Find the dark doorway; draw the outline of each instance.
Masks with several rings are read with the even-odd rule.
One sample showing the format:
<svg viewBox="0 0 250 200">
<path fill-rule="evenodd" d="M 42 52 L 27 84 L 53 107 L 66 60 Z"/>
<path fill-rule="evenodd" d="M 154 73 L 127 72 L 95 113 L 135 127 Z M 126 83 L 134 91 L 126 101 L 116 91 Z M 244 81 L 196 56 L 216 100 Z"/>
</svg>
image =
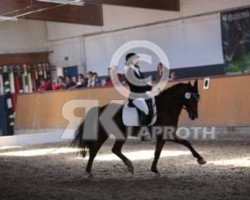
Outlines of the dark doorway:
<svg viewBox="0 0 250 200">
<path fill-rule="evenodd" d="M 78 66 L 73 66 L 69 67 L 65 67 L 63 70 L 64 74 L 64 76 L 70 75 L 68 76 L 77 76 L 78 74 Z"/>
</svg>

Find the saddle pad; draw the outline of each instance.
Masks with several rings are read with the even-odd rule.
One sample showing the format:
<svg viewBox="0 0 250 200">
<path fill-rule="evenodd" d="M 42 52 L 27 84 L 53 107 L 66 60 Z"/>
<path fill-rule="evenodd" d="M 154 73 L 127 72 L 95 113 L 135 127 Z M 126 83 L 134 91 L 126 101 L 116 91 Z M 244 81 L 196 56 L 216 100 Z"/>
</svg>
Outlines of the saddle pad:
<svg viewBox="0 0 250 200">
<path fill-rule="evenodd" d="M 139 124 L 139 118 L 137 109 L 134 107 L 129 107 L 128 105 L 124 105 L 122 113 L 122 117 L 124 125 L 127 126 L 133 126 L 137 127 L 142 125 Z M 157 111 L 155 103 L 155 99 L 153 99 L 154 111 L 154 116 L 151 123 L 150 122 L 149 126 L 154 124 L 156 122 L 157 118 Z"/>
</svg>

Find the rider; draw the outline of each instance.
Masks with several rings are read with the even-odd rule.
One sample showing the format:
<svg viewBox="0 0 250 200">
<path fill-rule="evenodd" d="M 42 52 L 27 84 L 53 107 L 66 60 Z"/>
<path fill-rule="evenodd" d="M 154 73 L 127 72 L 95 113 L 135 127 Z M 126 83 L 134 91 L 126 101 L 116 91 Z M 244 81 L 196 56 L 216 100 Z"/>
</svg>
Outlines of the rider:
<svg viewBox="0 0 250 200">
<path fill-rule="evenodd" d="M 146 80 L 143 73 L 140 71 L 139 62 L 139 56 L 138 56 L 134 53 L 129 53 L 126 55 L 126 59 L 125 74 L 130 91 L 129 101 L 128 106 L 131 107 L 136 107 L 138 111 L 139 115 L 139 119 L 140 125 L 145 126 L 150 124 L 152 120 L 153 114 L 153 108 L 152 101 L 147 94 L 149 92 L 152 90 L 152 87 Z M 136 96 L 133 95 L 136 94 Z"/>
</svg>

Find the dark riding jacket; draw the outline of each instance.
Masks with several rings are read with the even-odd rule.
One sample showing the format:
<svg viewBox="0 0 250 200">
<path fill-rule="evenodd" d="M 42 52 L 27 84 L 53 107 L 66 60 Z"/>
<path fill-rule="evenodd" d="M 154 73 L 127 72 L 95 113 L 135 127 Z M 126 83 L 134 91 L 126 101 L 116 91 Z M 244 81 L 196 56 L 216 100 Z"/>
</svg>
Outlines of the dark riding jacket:
<svg viewBox="0 0 250 200">
<path fill-rule="evenodd" d="M 128 69 L 126 75 L 126 79 L 131 92 L 138 94 L 145 94 L 146 96 L 146 92 L 152 90 L 152 86 L 147 83 L 144 79 L 145 77 L 143 73 L 137 68 L 138 69 L 137 71 L 131 67 L 128 67 Z"/>
</svg>

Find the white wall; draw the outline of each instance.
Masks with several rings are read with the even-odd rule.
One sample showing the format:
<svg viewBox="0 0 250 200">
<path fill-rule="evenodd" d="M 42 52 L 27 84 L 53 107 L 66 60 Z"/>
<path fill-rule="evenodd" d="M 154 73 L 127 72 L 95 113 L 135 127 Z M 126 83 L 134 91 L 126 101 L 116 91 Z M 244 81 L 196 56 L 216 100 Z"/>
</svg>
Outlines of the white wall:
<svg viewBox="0 0 250 200">
<path fill-rule="evenodd" d="M 128 7 L 112 6 L 103 5 L 104 21 L 104 27 L 98 27 L 83 25 L 68 24 L 51 22 L 47 22 L 48 30 L 48 40 L 50 41 L 57 40 L 79 36 L 85 35 L 86 34 L 113 30 L 135 26 L 145 24 L 162 21 L 166 20 L 179 18 L 212 12 L 235 8 L 250 5 L 250 0 L 186 0 L 181 0 L 181 12 L 175 12 L 163 11 L 147 9 L 141 9 Z"/>
<path fill-rule="evenodd" d="M 98 35 L 85 38 L 86 57 L 88 70 L 95 71 L 102 75 L 105 75 L 110 64 L 112 57 L 120 46 L 121 46 L 127 42 L 135 40 L 144 40 L 152 42 L 160 47 L 165 52 L 169 59 L 171 68 L 178 68 L 219 64 L 223 63 L 223 59 L 221 39 L 220 22 L 220 17 L 218 13 L 213 15 L 205 16 L 197 18 L 177 21 L 163 24 L 117 32 Z M 152 58 L 152 64 L 148 65 L 144 63 L 140 63 L 144 71 L 155 71 L 158 63 L 161 62 L 153 53 L 144 49 L 143 52 L 151 56 Z M 126 53 L 124 51 L 124 56 L 120 58 L 119 67 L 121 73 L 124 66 Z M 131 51 L 139 53 L 142 52 L 142 49 L 132 49 Z"/>
<path fill-rule="evenodd" d="M 63 56 L 56 57 L 56 47 L 59 40 L 63 46 L 71 47 L 70 41 L 74 42 L 74 38 L 84 38 L 86 44 L 82 43 L 81 45 L 86 45 L 86 56 L 78 54 L 77 61 L 81 60 L 84 66 L 86 62 L 91 70 L 98 69 L 102 71 L 100 64 L 103 63 L 102 67 L 107 65 L 108 61 L 115 49 L 124 42 L 132 38 L 141 39 L 147 39 L 153 42 L 160 43 L 162 47 L 168 54 L 173 67 L 187 67 L 223 63 L 221 49 L 220 26 L 220 17 L 218 13 L 223 10 L 236 8 L 244 6 L 250 5 L 250 0 L 181 0 L 181 12 L 172 12 L 114 6 L 103 6 L 104 18 L 104 27 L 99 27 L 47 22 L 49 46 L 51 50 L 55 50 L 55 55 L 50 59 L 55 65 L 63 63 Z M 148 28 L 148 34 L 141 35 L 141 37 L 129 35 L 127 30 L 120 32 L 110 34 L 105 34 L 105 32 L 158 22 L 164 21 L 176 19 L 176 21 L 164 25 L 164 34 L 159 33 L 162 28 L 155 30 Z M 112 37 L 119 33 L 119 42 L 112 42 Z M 103 33 L 103 35 L 93 36 L 85 36 L 93 33 Z M 208 19 L 196 15 L 200 14 L 209 14 Z M 157 33 L 159 34 L 158 40 L 150 35 Z M 143 30 L 142 28 L 132 30 L 132 32 Z M 195 17 L 185 21 L 184 19 L 191 16 Z M 100 38 L 110 37 L 110 40 L 105 39 L 101 40 Z M 211 12 L 219 12 L 216 14 L 211 14 Z M 170 38 L 166 40 L 166 34 Z M 106 52 L 101 54 L 96 52 Z M 173 26 L 167 25 L 173 23 Z M 65 50 L 64 54 L 68 54 Z M 87 60 L 84 62 L 85 56 Z"/>
<path fill-rule="evenodd" d="M 0 52 L 1 54 L 8 53 L 18 53 L 33 52 L 46 51 L 48 50 L 47 45 L 47 33 L 46 22 L 27 20 L 20 20 L 16 21 L 6 21 L 0 22 Z"/>
<path fill-rule="evenodd" d="M 57 67 L 61 67 L 78 66 L 78 69 L 79 73 L 85 73 L 85 68 L 86 64 L 84 45 L 83 37 L 76 37 L 76 38 L 61 40 L 53 42 L 48 44 L 49 51 L 52 51 L 51 55 L 50 53 L 50 58 L 51 64 Z M 65 60 L 65 57 L 68 57 L 68 60 Z"/>
</svg>

